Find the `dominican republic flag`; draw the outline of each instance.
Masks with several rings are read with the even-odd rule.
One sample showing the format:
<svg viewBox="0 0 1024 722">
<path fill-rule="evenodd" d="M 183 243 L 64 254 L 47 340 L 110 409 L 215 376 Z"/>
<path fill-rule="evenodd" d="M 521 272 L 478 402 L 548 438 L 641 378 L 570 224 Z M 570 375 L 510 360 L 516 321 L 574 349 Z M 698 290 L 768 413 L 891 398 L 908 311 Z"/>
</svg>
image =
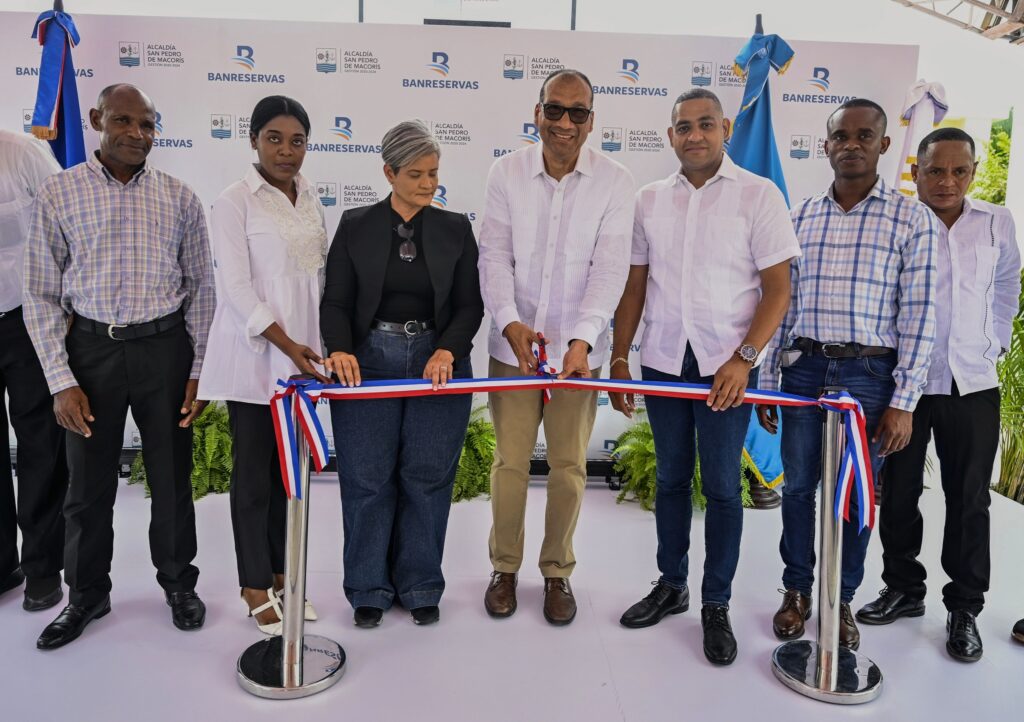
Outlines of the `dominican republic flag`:
<svg viewBox="0 0 1024 722">
<path fill-rule="evenodd" d="M 38 91 L 32 119 L 32 133 L 38 138 L 49 141 L 55 156 L 62 167 L 68 168 L 86 160 L 80 108 L 71 50 L 79 43 L 80 37 L 71 16 L 62 12 L 51 10 L 40 14 L 35 24 L 32 35 L 43 47 L 40 65 Z"/>
</svg>

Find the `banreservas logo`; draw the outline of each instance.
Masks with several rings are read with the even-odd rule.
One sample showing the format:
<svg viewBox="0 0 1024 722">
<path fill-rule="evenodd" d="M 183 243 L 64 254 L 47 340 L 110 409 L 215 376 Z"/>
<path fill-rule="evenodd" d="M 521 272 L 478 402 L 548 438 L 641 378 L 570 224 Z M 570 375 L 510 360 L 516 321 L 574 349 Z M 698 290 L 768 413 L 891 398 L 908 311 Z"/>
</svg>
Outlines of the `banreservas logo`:
<svg viewBox="0 0 1024 722">
<path fill-rule="evenodd" d="M 824 93 L 828 91 L 830 86 L 829 79 L 830 74 L 828 69 L 824 67 L 814 67 L 812 74 L 812 77 L 808 82 L 812 87 Z"/>
<path fill-rule="evenodd" d="M 811 78 L 806 82 L 817 92 L 801 93 L 782 93 L 782 102 L 797 103 L 809 103 L 835 105 L 839 105 L 856 97 L 852 95 L 826 94 L 831 88 L 830 71 L 827 67 L 813 67 Z"/>
<path fill-rule="evenodd" d="M 522 147 L 535 145 L 540 141 L 539 132 L 537 126 L 531 122 L 525 122 L 522 126 L 522 131 L 517 135 Z M 495 148 L 493 151 L 493 157 L 497 158 L 503 156 L 516 150 L 516 148 Z"/>
<path fill-rule="evenodd" d="M 640 86 L 640 62 L 633 58 L 624 58 L 621 62 L 621 67 L 617 72 L 618 76 L 624 81 L 626 85 L 594 85 L 592 88 L 595 95 L 602 94 L 636 96 L 652 96 L 665 97 L 669 94 L 667 87 Z"/>
<path fill-rule="evenodd" d="M 156 112 L 155 135 L 153 146 L 159 148 L 168 148 L 189 149 L 193 147 L 193 138 L 168 137 L 164 135 L 165 128 L 162 113 Z"/>
<path fill-rule="evenodd" d="M 285 74 L 267 74 L 251 72 L 233 73 L 207 72 L 208 82 L 251 83 L 285 83 Z M 254 71 L 256 66 L 255 52 L 253 46 L 239 45 L 236 49 L 236 54 L 230 59 L 234 63 L 245 70 Z"/>
<path fill-rule="evenodd" d="M 39 66 L 15 66 L 15 75 L 20 77 L 22 76 L 35 77 L 39 76 Z M 93 68 L 75 68 L 75 78 L 90 78 L 94 77 L 95 73 Z"/>
<path fill-rule="evenodd" d="M 456 80 L 448 79 L 451 69 L 450 58 L 447 52 L 441 51 L 434 51 L 431 55 L 431 62 L 427 63 L 425 68 L 441 77 L 437 78 L 402 78 L 402 87 L 409 88 L 421 88 L 467 90 L 479 90 L 479 80 Z"/>
<path fill-rule="evenodd" d="M 447 197 L 448 189 L 443 185 L 438 185 L 431 205 L 434 207 L 442 209 L 447 209 L 449 201 Z M 464 212 L 463 214 L 471 221 L 475 221 L 477 217 L 476 212 Z"/>
<path fill-rule="evenodd" d="M 381 153 L 381 145 L 344 142 L 326 143 L 317 143 L 309 142 L 307 146 L 307 152 L 352 153 Z M 337 139 L 344 141 L 351 141 L 355 135 L 354 126 L 352 118 L 347 116 L 334 116 L 329 133 Z"/>
</svg>

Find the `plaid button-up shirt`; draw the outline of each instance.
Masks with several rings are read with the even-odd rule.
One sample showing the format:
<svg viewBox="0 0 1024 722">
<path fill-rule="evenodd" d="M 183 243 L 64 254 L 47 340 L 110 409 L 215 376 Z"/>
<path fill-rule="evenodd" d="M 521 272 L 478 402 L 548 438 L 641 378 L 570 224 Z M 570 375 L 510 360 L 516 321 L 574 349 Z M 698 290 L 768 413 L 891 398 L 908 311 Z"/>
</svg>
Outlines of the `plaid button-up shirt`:
<svg viewBox="0 0 1024 722">
<path fill-rule="evenodd" d="M 87 161 L 46 180 L 38 190 L 25 252 L 24 318 L 52 394 L 78 384 L 68 365 L 65 338 L 72 313 L 106 324 L 138 324 L 164 316 L 182 308 L 195 355 L 190 378 L 199 378 L 215 299 L 207 226 L 202 204 L 191 188 L 178 179 L 146 165 L 125 185 L 116 180 L 93 154 Z"/>
<path fill-rule="evenodd" d="M 889 406 L 912 412 L 925 385 L 935 332 L 934 289 L 936 266 L 934 257 L 937 240 L 936 220 L 926 206 L 891 189 L 879 178 L 867 197 L 846 213 L 836 202 L 831 188 L 794 206 L 791 215 L 803 255 L 791 265 L 793 295 L 789 310 L 775 337 L 760 375 L 761 388 L 778 390 L 780 382 L 780 352 L 796 338 L 807 337 L 823 343 L 853 343 L 897 349 L 898 361 L 893 374 L 897 386 Z"/>
</svg>

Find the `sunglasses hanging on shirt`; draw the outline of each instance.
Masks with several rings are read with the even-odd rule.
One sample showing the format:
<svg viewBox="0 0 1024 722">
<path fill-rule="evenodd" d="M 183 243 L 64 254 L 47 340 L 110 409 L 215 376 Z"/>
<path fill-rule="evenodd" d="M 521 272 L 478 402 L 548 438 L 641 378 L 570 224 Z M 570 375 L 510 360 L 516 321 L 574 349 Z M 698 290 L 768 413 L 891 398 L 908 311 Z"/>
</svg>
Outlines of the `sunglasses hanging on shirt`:
<svg viewBox="0 0 1024 722">
<path fill-rule="evenodd" d="M 398 250 L 400 261 L 411 263 L 417 258 L 417 248 L 412 239 L 414 235 L 414 227 L 409 224 L 400 224 L 394 229 L 402 240 Z"/>
</svg>

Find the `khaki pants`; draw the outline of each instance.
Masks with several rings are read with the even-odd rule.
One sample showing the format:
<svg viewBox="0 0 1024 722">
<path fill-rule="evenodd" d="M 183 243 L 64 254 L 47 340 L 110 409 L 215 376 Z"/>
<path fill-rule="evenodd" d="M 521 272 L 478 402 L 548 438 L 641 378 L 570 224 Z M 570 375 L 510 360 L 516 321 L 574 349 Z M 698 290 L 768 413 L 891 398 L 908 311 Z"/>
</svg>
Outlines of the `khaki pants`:
<svg viewBox="0 0 1024 722">
<path fill-rule="evenodd" d="M 493 524 L 489 541 L 490 560 L 495 571 L 513 573 L 520 571 L 523 555 L 525 510 L 531 459 L 535 448 L 539 426 L 543 420 L 550 472 L 548 476 L 545 533 L 538 564 L 544 577 L 569 577 L 575 565 L 572 543 L 586 480 L 586 449 L 595 420 L 597 392 L 554 390 L 549 404 L 543 404 L 543 391 L 498 392 L 489 394 L 489 405 L 497 442 L 491 477 Z M 521 376 L 519 369 L 490 358 L 489 377 Z"/>
</svg>

